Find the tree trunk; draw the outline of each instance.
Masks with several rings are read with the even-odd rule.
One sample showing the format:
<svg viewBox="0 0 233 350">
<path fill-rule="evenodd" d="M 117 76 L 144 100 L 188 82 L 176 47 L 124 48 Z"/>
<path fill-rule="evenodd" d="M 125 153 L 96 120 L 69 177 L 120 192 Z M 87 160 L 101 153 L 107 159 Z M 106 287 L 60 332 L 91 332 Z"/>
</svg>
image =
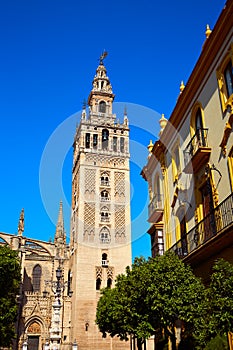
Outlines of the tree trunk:
<svg viewBox="0 0 233 350">
<path fill-rule="evenodd" d="M 137 349 L 139 350 L 143 350 L 142 347 L 143 342 L 141 338 L 137 338 Z"/>
<path fill-rule="evenodd" d="M 171 340 L 172 350 L 176 350 L 176 338 L 174 334 L 173 333 L 170 337 Z"/>
</svg>

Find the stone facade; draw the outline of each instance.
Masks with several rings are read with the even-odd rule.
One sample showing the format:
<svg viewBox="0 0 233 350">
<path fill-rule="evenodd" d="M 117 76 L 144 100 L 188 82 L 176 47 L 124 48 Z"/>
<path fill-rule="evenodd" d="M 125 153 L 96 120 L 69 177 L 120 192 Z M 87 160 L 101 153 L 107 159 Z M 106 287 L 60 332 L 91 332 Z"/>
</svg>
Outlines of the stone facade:
<svg viewBox="0 0 233 350">
<path fill-rule="evenodd" d="M 74 142 L 74 150 L 72 176 L 72 198 L 70 243 L 66 245 L 66 234 L 64 228 L 62 202 L 60 206 L 54 242 L 46 242 L 27 238 L 23 235 L 24 231 L 24 211 L 20 216 L 17 236 L 0 232 L 0 244 L 7 244 L 19 252 L 22 270 L 22 282 L 18 298 L 19 312 L 17 322 L 17 338 L 14 344 L 14 349 L 22 349 L 23 344 L 30 350 L 44 349 L 71 350 L 77 344 L 79 350 L 105 350 L 130 349 L 130 342 L 123 342 L 118 339 L 103 338 L 95 323 L 96 308 L 102 287 L 113 287 L 117 274 L 124 272 L 127 265 L 131 265 L 130 189 L 129 172 L 129 132 L 128 119 L 125 112 L 122 125 L 116 121 L 116 116 L 112 111 L 112 104 L 114 97 L 109 79 L 103 61 L 105 54 L 100 59 L 88 101 L 88 106 L 84 106 L 80 123 L 76 131 Z"/>
</svg>

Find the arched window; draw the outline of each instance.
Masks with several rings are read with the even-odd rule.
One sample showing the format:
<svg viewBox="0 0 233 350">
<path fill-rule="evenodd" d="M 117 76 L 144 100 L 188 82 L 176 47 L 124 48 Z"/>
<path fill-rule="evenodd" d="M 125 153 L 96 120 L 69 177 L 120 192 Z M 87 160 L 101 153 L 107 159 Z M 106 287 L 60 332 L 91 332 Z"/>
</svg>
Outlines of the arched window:
<svg viewBox="0 0 233 350">
<path fill-rule="evenodd" d="M 109 199 L 109 195 L 108 191 L 104 190 L 102 191 L 101 192 L 101 201 L 109 201 L 110 197 Z"/>
<path fill-rule="evenodd" d="M 108 278 L 107 283 L 107 288 L 111 288 L 112 284 L 112 279 L 110 278 Z"/>
<path fill-rule="evenodd" d="M 110 216 L 109 209 L 106 207 L 102 207 L 104 208 L 101 208 L 100 216 L 101 218 L 101 222 L 109 222 Z"/>
<path fill-rule="evenodd" d="M 103 267 L 107 267 L 108 266 L 108 262 L 107 255 L 108 254 L 104 253 L 102 255 L 102 265 Z"/>
<path fill-rule="evenodd" d="M 106 102 L 105 101 L 101 101 L 99 104 L 99 112 L 104 113 L 106 113 Z"/>
<path fill-rule="evenodd" d="M 35 265 L 33 269 L 32 278 L 33 290 L 34 292 L 39 291 L 40 291 L 41 283 L 41 278 L 42 270 L 40 265 Z"/>
<path fill-rule="evenodd" d="M 201 146 L 206 146 L 205 135 L 203 125 L 202 113 L 200 108 L 198 108 L 196 113 L 195 122 L 195 127 L 197 138 L 200 147 Z"/>
<path fill-rule="evenodd" d="M 90 133 L 86 133 L 85 138 L 85 146 L 86 148 L 90 148 Z"/>
<path fill-rule="evenodd" d="M 109 135 L 109 131 L 107 129 L 103 129 L 102 132 L 102 149 L 107 149 L 108 147 Z"/>
<path fill-rule="evenodd" d="M 220 65 L 217 70 L 217 74 L 219 90 L 220 98 L 223 111 L 225 111 L 227 107 L 231 102 L 233 98 L 233 47 L 231 44 L 227 51 L 227 54 L 220 64 Z"/>
<path fill-rule="evenodd" d="M 125 149 L 125 141 L 123 137 L 120 137 L 120 152 L 124 153 Z"/>
<path fill-rule="evenodd" d="M 67 291 L 67 295 L 70 296 L 72 295 L 72 291 L 71 287 L 72 283 L 72 273 L 70 269 L 68 272 L 68 282 Z"/>
<path fill-rule="evenodd" d="M 162 198 L 161 189 L 160 178 L 159 173 L 156 173 L 154 181 L 154 205 L 158 208 L 162 208 Z"/>
<path fill-rule="evenodd" d="M 187 230 L 186 213 L 185 208 L 182 206 L 178 209 L 177 216 L 179 224 L 179 225 L 177 228 L 179 232 L 177 232 L 178 234 L 179 237 L 180 235 L 181 246 L 179 249 L 179 255 L 183 256 L 187 255 L 188 251 L 187 236 Z"/>
<path fill-rule="evenodd" d="M 227 98 L 229 98 L 233 93 L 233 69 L 231 60 L 230 60 L 227 65 L 224 71 L 224 76 L 226 87 L 227 94 Z"/>
<path fill-rule="evenodd" d="M 113 151 L 116 152 L 117 152 L 117 137 L 115 136 L 113 136 Z"/>
<path fill-rule="evenodd" d="M 104 186 L 108 186 L 109 184 L 109 179 L 108 175 L 104 174 L 102 175 L 100 181 L 101 179 L 101 185 Z"/>
<path fill-rule="evenodd" d="M 97 278 L 96 283 L 96 290 L 100 290 L 101 286 L 101 279 L 99 278 Z"/>
<path fill-rule="evenodd" d="M 107 227 L 103 227 L 100 232 L 100 242 L 103 243 L 110 243 L 110 233 L 108 228 Z"/>
</svg>

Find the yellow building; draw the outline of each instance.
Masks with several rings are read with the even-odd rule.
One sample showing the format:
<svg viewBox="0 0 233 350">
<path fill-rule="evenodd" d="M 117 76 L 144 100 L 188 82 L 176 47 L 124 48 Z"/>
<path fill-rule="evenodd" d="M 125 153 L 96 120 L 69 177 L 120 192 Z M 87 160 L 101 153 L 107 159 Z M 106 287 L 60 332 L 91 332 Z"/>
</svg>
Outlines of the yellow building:
<svg viewBox="0 0 233 350">
<path fill-rule="evenodd" d="M 131 232 L 130 209 L 129 152 L 129 127 L 127 115 L 124 113 L 121 124 L 112 110 L 112 104 L 115 96 L 103 62 L 106 52 L 100 58 L 100 62 L 93 80 L 92 87 L 88 101 L 88 111 L 84 105 L 80 123 L 75 133 L 72 175 L 72 199 L 70 244 L 66 245 L 66 237 L 63 220 L 62 203 L 60 207 L 54 243 L 30 239 L 24 236 L 24 212 L 20 215 L 18 234 L 14 235 L 0 232 L 0 244 L 8 244 L 13 250 L 18 250 L 21 261 L 22 275 L 22 285 L 18 299 L 19 309 L 17 324 L 17 339 L 13 349 L 34 350 L 78 350 L 121 350 L 130 348 L 130 343 L 121 341 L 116 336 L 113 340 L 110 336 L 103 338 L 95 322 L 96 308 L 100 295 L 100 289 L 104 287 L 113 287 L 117 275 L 125 272 L 125 267 L 131 265 Z"/>
<path fill-rule="evenodd" d="M 214 260 L 221 257 L 233 262 L 233 137 L 232 133 L 233 115 L 233 43 L 232 39 L 233 29 L 233 1 L 227 1 L 212 32 L 207 24 L 206 33 L 206 38 L 199 58 L 186 84 L 181 83 L 179 97 L 170 118 L 163 117 L 159 120 L 161 128 L 158 140 L 148 145 L 149 155 L 148 160 L 141 173 L 148 183 L 150 198 L 148 210 L 148 220 L 151 225 L 148 232 L 151 236 L 152 255 L 163 254 L 164 251 L 172 250 L 193 267 L 196 274 L 207 280 Z"/>
</svg>

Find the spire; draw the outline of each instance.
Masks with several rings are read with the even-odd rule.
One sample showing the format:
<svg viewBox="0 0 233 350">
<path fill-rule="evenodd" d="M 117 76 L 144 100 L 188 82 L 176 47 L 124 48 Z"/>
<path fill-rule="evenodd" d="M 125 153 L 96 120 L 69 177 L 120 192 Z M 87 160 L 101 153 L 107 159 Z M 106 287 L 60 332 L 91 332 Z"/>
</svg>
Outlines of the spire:
<svg viewBox="0 0 233 350">
<path fill-rule="evenodd" d="M 159 121 L 160 126 L 161 128 L 159 134 L 160 137 L 167 123 L 167 119 L 165 117 L 163 113 L 162 116 L 160 120 Z"/>
<path fill-rule="evenodd" d="M 82 119 L 85 120 L 86 118 L 86 101 L 85 98 L 83 102 L 82 113 Z"/>
<path fill-rule="evenodd" d="M 127 125 L 128 125 L 128 119 L 127 112 L 127 108 L 125 105 L 124 110 L 124 124 Z"/>
<path fill-rule="evenodd" d="M 18 235 L 21 236 L 22 236 L 22 234 L 24 231 L 24 209 L 22 209 L 20 215 L 18 225 Z"/>
<path fill-rule="evenodd" d="M 182 93 L 185 87 L 183 80 L 182 82 L 181 80 L 180 89 L 180 95 Z"/>
<path fill-rule="evenodd" d="M 100 63 L 98 67 L 97 66 L 96 74 L 92 83 L 93 89 L 91 90 L 95 92 L 108 93 L 112 94 L 112 87 L 110 83 L 109 76 L 108 78 L 106 68 L 104 65 L 103 60 L 100 60 Z"/>
<path fill-rule="evenodd" d="M 205 36 L 206 34 L 206 39 L 208 39 L 212 31 L 211 30 L 208 24 L 206 25 L 206 29 Z"/>
<path fill-rule="evenodd" d="M 66 236 L 64 227 L 63 208 L 63 204 L 61 200 L 60 202 L 59 211 L 57 224 L 56 228 L 55 239 L 54 244 L 55 242 L 55 246 L 57 249 L 57 255 L 59 256 L 64 255 L 61 253 L 65 251 L 64 250 L 66 243 Z"/>
<path fill-rule="evenodd" d="M 107 76 L 107 72 L 106 68 L 104 64 L 104 60 L 107 55 L 106 51 L 105 50 L 99 59 L 99 64 L 96 70 L 96 73 L 93 80 L 92 85 L 92 89 L 89 95 L 88 99 L 89 113 L 88 118 L 93 122 L 99 122 L 98 118 L 100 117 L 104 118 L 108 118 L 108 122 L 113 123 L 115 118 L 112 113 L 112 105 L 115 95 L 113 94 L 112 87 L 109 77 Z"/>
</svg>

